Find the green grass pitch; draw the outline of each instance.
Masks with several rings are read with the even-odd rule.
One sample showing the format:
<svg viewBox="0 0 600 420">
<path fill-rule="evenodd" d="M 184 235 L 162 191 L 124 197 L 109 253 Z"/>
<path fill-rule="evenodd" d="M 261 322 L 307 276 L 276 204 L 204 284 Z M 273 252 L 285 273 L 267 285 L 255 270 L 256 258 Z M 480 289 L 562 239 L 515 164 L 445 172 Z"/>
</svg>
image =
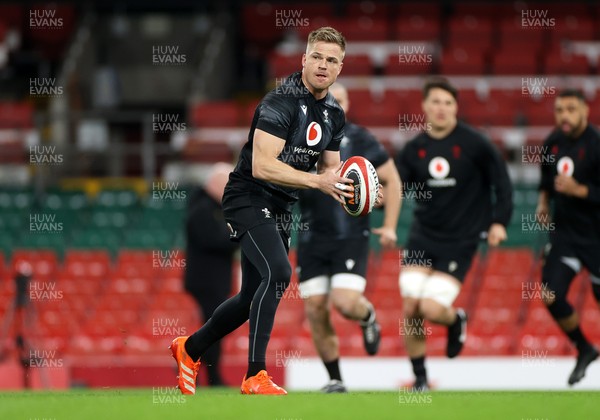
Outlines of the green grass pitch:
<svg viewBox="0 0 600 420">
<path fill-rule="evenodd" d="M 205 390 L 200 388 L 195 396 L 182 396 L 166 388 L 149 389 L 123 389 L 16 392 L 0 392 L 0 419 L 27 419 L 65 420 L 72 419 L 161 419 L 239 419 L 300 420 L 325 419 L 329 420 L 346 419 L 430 419 L 441 420 L 454 419 L 515 420 L 534 419 L 576 419 L 593 418 L 598 409 L 597 405 L 599 392 L 452 392 L 434 391 L 427 394 L 409 394 L 398 392 L 352 392 L 348 394 L 322 394 L 314 392 L 291 392 L 286 396 L 244 396 L 234 389 Z"/>
</svg>

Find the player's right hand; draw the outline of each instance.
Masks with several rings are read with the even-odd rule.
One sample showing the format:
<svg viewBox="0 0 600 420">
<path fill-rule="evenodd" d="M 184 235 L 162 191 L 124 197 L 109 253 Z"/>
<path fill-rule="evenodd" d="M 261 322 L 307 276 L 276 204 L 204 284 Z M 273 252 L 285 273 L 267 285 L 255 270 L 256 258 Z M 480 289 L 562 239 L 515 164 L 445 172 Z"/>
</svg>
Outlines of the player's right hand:
<svg viewBox="0 0 600 420">
<path fill-rule="evenodd" d="M 507 239 L 507 235 L 505 227 L 501 224 L 497 223 L 493 223 L 490 227 L 488 231 L 488 245 L 493 246 L 498 246 L 499 244 Z"/>
<path fill-rule="evenodd" d="M 318 175 L 318 189 L 324 193 L 332 197 L 341 204 L 346 203 L 342 197 L 352 198 L 353 196 L 351 184 L 354 184 L 352 179 L 340 177 L 339 173 L 343 165 L 342 161 L 336 170 L 326 170 Z"/>
<path fill-rule="evenodd" d="M 536 218 L 539 223 L 548 223 L 552 220 L 550 220 L 550 215 L 549 206 L 546 204 L 539 203 L 536 209 Z"/>
</svg>

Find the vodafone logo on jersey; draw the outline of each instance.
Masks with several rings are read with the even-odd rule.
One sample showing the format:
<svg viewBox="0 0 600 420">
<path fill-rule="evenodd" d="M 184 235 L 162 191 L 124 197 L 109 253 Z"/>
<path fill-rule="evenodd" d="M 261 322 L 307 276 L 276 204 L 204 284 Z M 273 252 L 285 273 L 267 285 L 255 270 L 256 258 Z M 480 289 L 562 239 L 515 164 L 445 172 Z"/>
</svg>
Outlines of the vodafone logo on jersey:
<svg viewBox="0 0 600 420">
<path fill-rule="evenodd" d="M 429 163 L 428 168 L 429 173 L 432 178 L 427 181 L 427 184 L 432 187 L 452 187 L 456 185 L 456 178 L 448 178 L 450 171 L 450 165 L 448 161 L 443 157 L 438 157 L 433 158 Z"/>
<path fill-rule="evenodd" d="M 574 164 L 573 160 L 569 157 L 565 156 L 560 159 L 559 160 L 557 164 L 557 172 L 561 175 L 572 176 L 574 171 Z"/>
<path fill-rule="evenodd" d="M 306 136 L 307 146 L 314 146 L 318 144 L 321 140 L 322 136 L 322 128 L 318 123 L 313 121 L 309 125 L 307 129 Z"/>
<path fill-rule="evenodd" d="M 448 162 L 445 158 L 441 157 L 434 157 L 430 162 L 428 168 L 430 175 L 435 179 L 445 179 L 448 175 L 450 170 L 450 166 Z"/>
</svg>

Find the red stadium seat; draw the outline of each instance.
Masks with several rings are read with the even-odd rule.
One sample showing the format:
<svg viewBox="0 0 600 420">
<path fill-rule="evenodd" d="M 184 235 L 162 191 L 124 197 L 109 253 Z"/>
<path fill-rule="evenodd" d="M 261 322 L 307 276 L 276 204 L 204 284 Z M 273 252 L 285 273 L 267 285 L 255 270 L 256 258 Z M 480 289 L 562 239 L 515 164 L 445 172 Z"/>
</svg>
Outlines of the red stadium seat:
<svg viewBox="0 0 600 420">
<path fill-rule="evenodd" d="M 523 272 L 509 275 L 503 275 L 485 274 L 483 277 L 482 290 L 491 291 L 497 291 L 501 293 L 509 290 L 514 291 L 522 291 L 530 284 L 529 273 L 526 268 L 523 268 Z M 538 281 L 540 279 L 535 278 L 534 281 Z"/>
<path fill-rule="evenodd" d="M 467 1 L 465 2 L 460 2 L 452 5 L 454 16 L 460 17 L 461 16 L 474 16 L 474 17 L 490 19 L 505 15 L 507 11 L 501 4 L 487 3 L 480 3 L 473 1 Z M 510 8 L 508 12 L 513 12 Z"/>
<path fill-rule="evenodd" d="M 487 17 L 470 14 L 456 16 L 449 19 L 448 24 L 448 43 L 452 45 L 463 45 L 468 44 L 470 48 L 474 48 L 477 44 L 478 49 L 487 50 L 490 46 L 492 42 L 492 35 L 493 29 L 491 20 Z"/>
<path fill-rule="evenodd" d="M 593 40 L 595 34 L 594 21 L 588 16 L 578 16 L 572 15 L 564 16 L 556 16 L 555 26 L 551 32 L 551 36 L 552 40 Z"/>
<path fill-rule="evenodd" d="M 270 73 L 271 78 L 275 78 L 282 79 L 288 76 L 297 71 L 301 70 L 302 63 L 301 59 L 301 55 L 287 55 L 276 53 L 271 55 L 269 59 Z"/>
<path fill-rule="evenodd" d="M 531 302 L 526 321 L 519 333 L 520 340 L 518 341 L 519 351 L 536 350 L 546 350 L 551 355 L 564 354 L 568 347 L 568 341 L 558 326 L 552 318 L 547 309 L 540 301 L 536 300 Z"/>
<path fill-rule="evenodd" d="M 488 98 L 482 97 L 476 90 L 470 89 L 464 89 L 459 92 L 458 102 L 459 108 L 459 115 L 468 115 L 473 108 L 478 108 L 482 106 Z"/>
<path fill-rule="evenodd" d="M 522 19 L 520 14 L 508 17 L 501 20 L 499 26 L 499 42 L 498 49 L 505 51 L 539 51 L 544 44 L 547 38 L 546 32 L 539 30 L 530 30 L 522 26 Z"/>
<path fill-rule="evenodd" d="M 528 273 L 534 261 L 532 251 L 528 249 L 497 249 L 489 253 L 487 262 L 486 275 L 492 274 L 499 275 L 512 275 L 519 274 L 523 275 Z"/>
<path fill-rule="evenodd" d="M 104 282 L 96 281 L 96 279 L 83 276 L 76 276 L 66 273 L 60 273 L 58 276 L 57 289 L 63 291 L 67 296 L 78 295 L 76 296 L 84 295 L 93 296 L 100 291 L 103 283 Z"/>
<path fill-rule="evenodd" d="M 23 5 L 17 4 L 0 4 L 0 20 L 1 20 L 8 24 L 9 23 L 13 25 L 17 28 L 21 28 L 24 20 L 25 14 Z"/>
<path fill-rule="evenodd" d="M 590 121 L 599 121 L 600 119 L 600 92 L 596 92 L 596 95 L 594 99 L 588 100 L 589 112 L 590 113 L 589 118 Z"/>
<path fill-rule="evenodd" d="M 139 332 L 147 336 L 164 334 L 168 331 L 165 327 L 169 327 L 173 330 L 185 329 L 187 331 L 171 331 L 178 335 L 187 335 L 192 333 L 199 328 L 204 320 L 201 320 L 199 310 L 177 309 L 162 310 L 154 309 L 150 309 L 144 313 L 143 318 L 140 324 L 141 328 Z"/>
<path fill-rule="evenodd" d="M 394 92 L 398 105 L 399 112 L 405 114 L 409 114 L 414 116 L 419 115 L 423 115 L 422 106 L 423 97 L 422 96 L 422 92 L 419 90 L 399 90 Z"/>
<path fill-rule="evenodd" d="M 129 276 L 125 277 L 118 274 L 112 274 L 110 283 L 107 286 L 106 290 L 110 293 L 129 295 L 132 294 L 148 294 L 152 290 L 154 281 L 153 277 L 137 276 Z"/>
<path fill-rule="evenodd" d="M 231 147 L 227 144 L 226 140 L 208 141 L 191 139 L 186 144 L 183 153 L 184 158 L 186 162 L 201 162 L 205 163 L 228 162 L 233 160 L 234 153 Z"/>
<path fill-rule="evenodd" d="M 182 310 L 192 312 L 198 312 L 198 305 L 192 296 L 187 293 L 163 293 L 160 295 L 154 295 L 149 305 L 149 308 L 157 310 Z"/>
<path fill-rule="evenodd" d="M 54 19 L 61 19 L 60 28 L 45 26 L 29 26 L 25 36 L 29 41 L 33 43 L 38 51 L 46 58 L 52 60 L 57 60 L 62 59 L 65 54 L 65 48 L 71 37 L 76 25 L 76 15 L 74 6 L 68 4 L 52 5 L 38 3 L 32 5 L 29 10 L 39 11 L 43 14 L 45 10 L 54 14 Z"/>
<path fill-rule="evenodd" d="M 582 56 L 578 56 L 561 53 L 547 54 L 544 59 L 544 73 L 548 74 L 565 75 L 582 75 L 590 73 L 590 65 L 586 57 Z"/>
<path fill-rule="evenodd" d="M 484 53 L 480 50 L 471 50 L 467 48 L 458 46 L 443 50 L 440 65 L 440 73 L 449 75 L 462 74 L 472 75 L 485 73 L 486 67 Z"/>
<path fill-rule="evenodd" d="M 346 5 L 346 11 L 348 16 L 352 17 L 367 16 L 375 18 L 381 18 L 385 19 L 390 15 L 391 11 L 391 5 L 384 3 L 379 3 L 371 1 L 362 1 L 358 2 L 352 2 Z"/>
<path fill-rule="evenodd" d="M 492 61 L 492 70 L 494 74 L 501 75 L 522 75 L 524 76 L 538 74 L 539 70 L 538 62 L 537 51 L 517 50 L 510 49 L 496 51 L 491 55 Z"/>
<path fill-rule="evenodd" d="M 479 335 L 509 335 L 514 331 L 517 324 L 519 313 L 512 308 L 506 307 L 490 307 L 482 304 L 483 301 L 480 300 L 478 305 L 470 314 L 470 319 L 469 328 Z"/>
<path fill-rule="evenodd" d="M 74 262 L 81 262 L 91 264 L 99 264 L 105 267 L 109 267 L 111 263 L 110 255 L 107 251 L 101 250 L 90 251 L 86 250 L 71 250 L 66 250 L 65 254 L 64 263 L 67 265 Z"/>
<path fill-rule="evenodd" d="M 241 14 L 243 37 L 250 42 L 268 48 L 272 47 L 283 34 L 276 24 L 275 7 L 267 3 L 261 3 L 254 5 L 245 5 L 242 9 Z"/>
<path fill-rule="evenodd" d="M 357 17 L 337 18 L 331 19 L 330 24 L 342 33 L 349 42 L 366 41 L 383 41 L 388 39 L 388 27 L 387 20 L 375 17 L 375 18 L 367 16 L 361 16 Z"/>
<path fill-rule="evenodd" d="M 252 99 L 247 103 L 243 106 L 242 117 L 242 125 L 245 126 L 250 127 L 257 107 L 260 103 L 260 99 Z"/>
<path fill-rule="evenodd" d="M 439 38 L 441 31 L 439 18 L 416 13 L 412 14 L 402 15 L 395 21 L 395 28 L 396 38 L 401 41 L 434 41 Z"/>
<path fill-rule="evenodd" d="M 373 64 L 369 55 L 365 54 L 359 54 L 357 55 L 348 55 L 344 58 L 344 62 L 343 71 L 344 76 L 368 76 L 373 74 Z"/>
<path fill-rule="evenodd" d="M 243 360 L 247 358 L 248 350 L 248 337 L 232 337 L 231 334 L 223 338 L 223 354 L 235 359 Z M 303 352 L 301 354 L 308 354 L 303 350 L 298 350 Z"/>
<path fill-rule="evenodd" d="M 105 311 L 110 311 L 118 309 L 131 309 L 140 311 L 148 307 L 149 303 L 152 298 L 150 294 L 142 295 L 144 294 L 132 294 L 115 292 L 114 290 L 108 290 L 107 292 L 97 299 L 97 303 L 96 310 L 100 312 Z"/>
<path fill-rule="evenodd" d="M 399 114 L 398 109 L 397 98 L 388 92 L 386 92 L 384 97 L 378 101 L 372 99 L 366 103 L 367 97 L 366 93 L 363 100 L 356 100 L 357 95 L 355 91 L 354 93 L 350 93 L 350 99 L 352 102 L 352 107 L 350 113 L 351 119 L 357 123 L 367 126 L 394 126 L 398 124 Z"/>
<path fill-rule="evenodd" d="M 538 4 L 540 8 L 547 8 L 549 11 L 549 17 L 564 17 L 568 16 L 589 17 L 592 10 L 590 10 L 590 5 L 584 2 L 560 2 L 554 3 L 540 2 Z"/>
<path fill-rule="evenodd" d="M 590 337 L 590 339 L 596 342 L 600 339 L 600 309 L 595 297 L 589 287 L 584 289 L 585 296 L 584 297 L 584 302 L 582 306 L 578 311 L 580 319 L 581 328 L 585 335 Z"/>
<path fill-rule="evenodd" d="M 70 355 L 97 355 L 115 353 L 120 352 L 123 348 L 123 337 L 117 336 L 112 336 L 108 337 L 103 335 L 105 328 L 92 324 L 90 326 L 86 326 L 85 331 L 73 336 L 70 342 L 68 350 Z M 91 329 L 93 330 L 93 334 L 86 332 Z"/>
<path fill-rule="evenodd" d="M 577 275 L 573 280 L 569 289 L 567 296 L 567 300 L 572 303 L 575 308 L 581 308 L 584 304 L 586 297 L 587 292 L 589 292 L 589 282 L 590 284 L 589 274 L 584 270 Z"/>
<path fill-rule="evenodd" d="M 401 16 L 413 16 L 415 15 L 422 16 L 428 20 L 440 17 L 441 11 L 440 5 L 432 2 L 408 2 L 402 2 L 398 4 L 398 14 Z"/>
<path fill-rule="evenodd" d="M 105 251 L 91 251 L 69 250 L 65 254 L 65 259 L 61 268 L 61 272 L 60 276 L 66 278 L 84 278 L 92 280 L 101 279 L 105 279 L 111 267 L 110 255 Z"/>
<path fill-rule="evenodd" d="M 471 301 L 475 298 L 474 293 L 473 291 L 468 289 L 468 288 L 463 287 L 460 292 L 452 306 L 466 308 L 468 312 L 470 308 Z"/>
<path fill-rule="evenodd" d="M 479 293 L 476 305 L 477 307 L 496 308 L 509 308 L 512 310 L 518 310 L 523 303 L 521 290 L 508 290 L 504 291 L 492 290 L 483 290 Z"/>
<path fill-rule="evenodd" d="M 384 70 L 387 75 L 403 75 L 424 74 L 428 74 L 432 72 L 436 58 L 434 52 L 425 52 L 425 47 L 420 45 L 416 45 L 414 46 L 406 46 L 404 51 L 409 51 L 407 52 L 403 52 L 399 49 L 398 54 L 390 55 L 386 63 Z"/>
<path fill-rule="evenodd" d="M 13 128 L 20 129 L 33 128 L 33 116 L 34 110 L 32 104 L 27 102 L 0 102 L 0 128 Z"/>
<path fill-rule="evenodd" d="M 184 269 L 174 269 L 166 270 L 166 269 L 158 273 L 155 280 L 156 288 L 157 293 L 184 293 Z"/>
<path fill-rule="evenodd" d="M 49 280 L 55 280 L 56 273 L 58 265 L 57 257 L 53 250 L 14 250 L 12 256 L 12 262 L 11 264 L 13 272 L 21 262 L 26 262 L 30 264 L 33 271 L 32 281 L 38 280 L 42 281 Z"/>
<path fill-rule="evenodd" d="M 515 120 L 514 108 L 494 98 L 489 98 L 481 103 L 480 106 L 471 106 L 468 111 L 461 113 L 469 123 L 478 126 L 512 126 Z"/>
<path fill-rule="evenodd" d="M 153 256 L 153 251 L 131 250 L 123 249 L 119 251 L 117 259 L 117 267 L 126 265 L 129 266 L 133 265 L 138 266 L 143 266 L 145 267 L 152 266 Z"/>
<path fill-rule="evenodd" d="M 228 101 L 221 102 L 210 102 L 193 105 L 190 112 L 191 114 L 190 120 L 192 125 L 196 127 L 212 127 L 223 126 L 234 127 L 238 125 L 240 121 L 240 110 L 236 103 Z"/>
<path fill-rule="evenodd" d="M 461 354 L 463 356 L 500 356 L 511 355 L 514 344 L 514 340 L 512 336 L 503 335 L 487 336 L 479 336 L 471 334 L 466 341 L 465 346 Z"/>
<path fill-rule="evenodd" d="M 389 281 L 386 286 L 367 286 L 369 289 L 366 295 L 371 302 L 378 308 L 386 309 L 395 309 L 401 307 L 401 301 L 398 283 L 398 276 L 395 277 L 395 282 Z M 373 276 L 368 276 L 369 279 L 373 279 Z M 380 282 L 379 278 L 376 281 Z"/>
<path fill-rule="evenodd" d="M 38 318 L 38 325 L 41 330 L 36 332 L 36 334 L 47 336 L 53 336 L 66 337 L 78 332 L 79 327 L 77 314 L 71 312 L 58 309 L 49 309 L 45 310 L 39 311 Z"/>
<path fill-rule="evenodd" d="M 331 26 L 332 24 L 331 20 L 334 16 L 330 13 L 328 14 L 311 14 L 311 17 L 309 19 L 309 25 L 305 26 L 298 26 L 293 28 L 297 35 L 299 39 L 303 41 L 307 39 L 309 33 L 314 30 L 321 27 L 326 26 Z M 314 6 L 320 6 L 319 4 Z M 308 12 L 305 14 L 309 14 Z"/>
<path fill-rule="evenodd" d="M 353 115 L 354 111 L 353 112 L 354 108 L 358 109 L 370 107 L 372 102 L 374 101 L 372 94 L 369 89 L 350 89 L 348 92 L 350 103 L 351 101 L 351 107 L 349 115 Z"/>
<path fill-rule="evenodd" d="M 5 23 L 0 20 L 0 43 L 4 43 L 4 40 L 7 34 L 9 28 L 8 27 Z"/>
<path fill-rule="evenodd" d="M 554 102 L 553 97 L 545 97 L 536 100 L 528 96 L 522 101 L 521 106 L 524 106 L 524 114 L 529 125 L 538 126 L 552 126 L 555 124 L 554 113 Z M 553 90 L 553 96 L 558 92 L 552 87 L 548 88 Z"/>
</svg>

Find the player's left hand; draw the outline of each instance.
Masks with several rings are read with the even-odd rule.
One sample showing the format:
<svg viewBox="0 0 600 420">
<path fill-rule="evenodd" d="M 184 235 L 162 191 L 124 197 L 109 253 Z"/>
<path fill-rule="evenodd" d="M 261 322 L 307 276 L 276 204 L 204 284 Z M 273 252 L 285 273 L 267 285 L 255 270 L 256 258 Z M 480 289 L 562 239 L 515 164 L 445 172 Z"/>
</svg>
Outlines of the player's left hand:
<svg viewBox="0 0 600 420">
<path fill-rule="evenodd" d="M 377 197 L 375 203 L 374 208 L 379 208 L 383 207 L 384 203 L 383 185 L 380 184 L 379 187 Z"/>
<path fill-rule="evenodd" d="M 507 235 L 506 230 L 504 226 L 498 223 L 495 223 L 490 226 L 488 233 L 488 238 L 487 238 L 489 246 L 497 246 L 503 241 L 507 240 Z"/>
<path fill-rule="evenodd" d="M 380 236 L 379 242 L 382 247 L 388 249 L 395 248 L 397 240 L 397 235 L 394 229 L 387 227 L 383 226 L 381 227 L 372 229 L 372 233 Z"/>
<path fill-rule="evenodd" d="M 579 197 L 583 195 L 581 190 L 583 186 L 576 181 L 573 177 L 561 174 L 555 177 L 554 181 L 554 185 L 556 192 L 571 196 Z"/>
</svg>

